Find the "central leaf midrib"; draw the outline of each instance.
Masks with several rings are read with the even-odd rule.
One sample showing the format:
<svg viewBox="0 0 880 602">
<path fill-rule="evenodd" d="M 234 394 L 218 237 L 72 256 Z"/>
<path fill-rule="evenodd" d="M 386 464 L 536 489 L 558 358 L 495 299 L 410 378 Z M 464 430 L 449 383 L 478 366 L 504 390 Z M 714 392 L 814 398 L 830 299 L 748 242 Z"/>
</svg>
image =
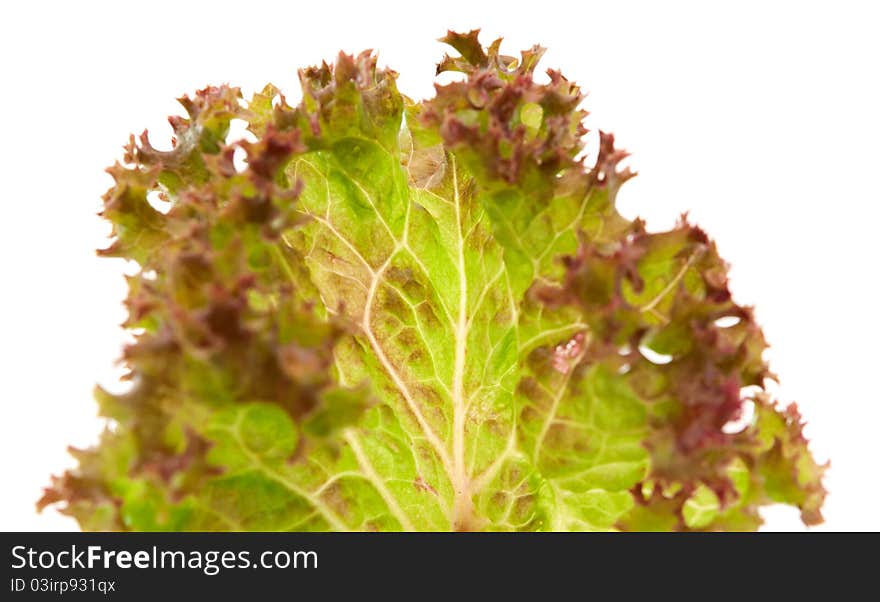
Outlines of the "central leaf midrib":
<svg viewBox="0 0 880 602">
<path fill-rule="evenodd" d="M 454 156 L 449 153 L 452 181 L 452 199 L 447 200 L 453 207 L 456 221 L 455 228 L 456 256 L 454 261 L 458 276 L 458 306 L 454 316 L 443 306 L 452 323 L 454 355 L 451 393 L 453 426 L 451 443 L 440 436 L 429 422 L 418 400 L 403 375 L 385 351 L 379 336 L 373 328 L 373 315 L 380 287 L 385 283 L 385 275 L 400 253 L 407 253 L 419 264 L 421 259 L 408 247 L 408 214 L 415 200 L 408 197 L 407 218 L 402 237 L 396 237 L 376 206 L 369 192 L 351 174 L 346 173 L 377 214 L 385 230 L 390 234 L 394 245 L 380 266 L 373 267 L 355 245 L 337 229 L 330 214 L 331 204 L 328 199 L 326 216 L 308 214 L 321 224 L 349 250 L 365 270 L 366 297 L 360 327 L 375 357 L 402 397 L 406 407 L 413 416 L 420 432 L 425 438 L 440 461 L 452 487 L 453 505 L 447 517 L 453 529 L 469 528 L 474 522 L 473 496 L 475 492 L 466 459 L 466 432 L 468 408 L 468 396 L 465 384 L 468 336 L 471 318 L 468 314 L 468 299 L 467 264 L 465 246 L 471 229 L 466 232 L 462 220 L 467 217 L 462 203 L 467 202 L 460 190 L 459 175 Z M 369 475 L 369 466 L 365 466 L 363 460 L 367 459 L 362 450 L 359 461 L 361 471 L 376 487 L 403 528 L 408 529 L 413 526 L 405 510 L 397 503 L 391 504 L 387 498 L 392 494 L 386 489 L 382 491 Z M 299 160 L 326 182 L 328 198 L 330 193 L 327 176 L 307 159 Z"/>
<path fill-rule="evenodd" d="M 467 277 L 464 253 L 464 240 L 462 228 L 461 206 L 455 157 L 450 153 L 453 183 L 453 189 L 458 249 L 459 297 L 458 314 L 454 332 L 455 342 L 453 384 L 453 472 L 452 479 L 455 496 L 453 526 L 457 528 L 467 521 L 472 513 L 472 503 L 470 497 L 470 485 L 465 463 L 465 432 L 467 407 L 464 390 L 464 377 L 467 342 L 468 319 L 467 312 Z"/>
</svg>

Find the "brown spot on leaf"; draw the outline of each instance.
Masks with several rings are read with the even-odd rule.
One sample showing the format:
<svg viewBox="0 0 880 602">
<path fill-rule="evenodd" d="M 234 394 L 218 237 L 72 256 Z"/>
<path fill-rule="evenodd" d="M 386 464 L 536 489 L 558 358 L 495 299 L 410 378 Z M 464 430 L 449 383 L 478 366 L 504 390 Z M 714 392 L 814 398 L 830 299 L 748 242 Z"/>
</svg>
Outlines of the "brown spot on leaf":
<svg viewBox="0 0 880 602">
<path fill-rule="evenodd" d="M 413 483 L 416 489 L 423 491 L 428 492 L 436 496 L 438 495 L 436 489 L 424 480 L 421 475 L 417 475 L 417 476 Z"/>
</svg>

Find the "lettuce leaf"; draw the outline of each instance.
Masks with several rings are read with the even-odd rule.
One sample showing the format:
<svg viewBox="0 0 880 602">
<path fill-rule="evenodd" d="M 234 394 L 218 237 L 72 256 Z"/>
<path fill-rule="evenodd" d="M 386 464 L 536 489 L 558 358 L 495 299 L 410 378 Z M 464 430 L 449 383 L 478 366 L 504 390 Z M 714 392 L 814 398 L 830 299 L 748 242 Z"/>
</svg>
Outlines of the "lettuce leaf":
<svg viewBox="0 0 880 602">
<path fill-rule="evenodd" d="M 300 71 L 304 100 L 294 107 L 271 85 L 245 103 L 236 87 L 210 87 L 180 101 L 187 115 L 173 118 L 174 149 L 157 151 L 145 133 L 128 144 L 123 162 L 108 169 L 116 184 L 106 195 L 103 216 L 113 224 L 112 244 L 100 254 L 136 261 L 141 270 L 129 279 L 127 327 L 136 340 L 123 351 L 131 388 L 124 394 L 95 391 L 107 427 L 97 447 L 73 451 L 79 463 L 48 486 L 38 506 L 55 505 L 90 530 L 751 530 L 760 526 L 759 506 L 774 502 L 796 505 L 808 525 L 821 521 L 823 468 L 810 455 L 796 406 L 779 407 L 762 388 L 771 374 L 761 356 L 767 344 L 750 311 L 731 300 L 724 263 L 707 234 L 683 218 L 674 230 L 653 233 L 616 212 L 617 189 L 634 174 L 619 164 L 626 156 L 603 131 L 596 164 L 584 162 L 581 91 L 555 70 L 541 84 L 532 76 L 544 49 L 535 46 L 515 58 L 499 54 L 500 40 L 484 48 L 474 31 L 443 38 L 459 55 L 444 58 L 437 70 L 464 73 L 423 103 L 398 93 L 394 72 L 378 68 L 370 51 Z M 228 140 L 232 120 L 244 120 L 255 141 Z M 735 429 L 747 407 L 753 414 Z"/>
</svg>

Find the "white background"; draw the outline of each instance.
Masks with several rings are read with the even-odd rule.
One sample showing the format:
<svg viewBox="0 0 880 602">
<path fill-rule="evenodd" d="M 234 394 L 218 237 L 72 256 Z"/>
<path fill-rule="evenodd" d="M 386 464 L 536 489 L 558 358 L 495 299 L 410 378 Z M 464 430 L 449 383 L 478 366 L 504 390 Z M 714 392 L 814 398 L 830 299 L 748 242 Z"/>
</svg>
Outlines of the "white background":
<svg viewBox="0 0 880 602">
<path fill-rule="evenodd" d="M 832 459 L 824 530 L 880 530 L 878 467 L 880 456 L 880 370 L 878 366 L 878 141 L 880 137 L 880 36 L 870 2 L 764 2 L 708 3 L 547 1 L 382 3 L 372 0 L 353 2 L 172 2 L 141 0 L 137 2 L 5 2 L 0 11 L 0 441 L 0 530 L 73 529 L 76 524 L 52 511 L 37 516 L 32 507 L 49 475 L 70 464 L 64 446 L 91 443 L 101 428 L 90 393 L 95 380 L 111 387 L 120 370 L 112 365 L 122 343 L 123 264 L 95 258 L 93 249 L 106 245 L 107 226 L 94 215 L 111 178 L 101 170 L 119 156 L 128 133 L 148 127 L 158 145 L 167 146 L 170 131 L 164 117 L 179 110 L 173 98 L 210 83 L 232 82 L 248 95 L 271 81 L 297 100 L 296 68 L 334 57 L 337 50 L 379 49 L 381 62 L 400 72 L 399 89 L 417 99 L 432 94 L 433 66 L 445 50 L 435 40 L 449 28 L 483 27 L 485 42 L 503 34 L 509 54 L 537 42 L 550 47 L 542 66 L 559 68 L 589 92 L 590 125 L 615 132 L 640 175 L 623 188 L 619 201 L 625 214 L 646 216 L 650 228 L 668 227 L 683 210 L 714 237 L 732 267 L 732 287 L 737 301 L 754 305 L 771 345 L 767 357 L 780 377 L 779 398 L 800 403 L 817 456 Z M 773 507 L 766 512 L 768 530 L 800 529 L 796 510 Z"/>
</svg>

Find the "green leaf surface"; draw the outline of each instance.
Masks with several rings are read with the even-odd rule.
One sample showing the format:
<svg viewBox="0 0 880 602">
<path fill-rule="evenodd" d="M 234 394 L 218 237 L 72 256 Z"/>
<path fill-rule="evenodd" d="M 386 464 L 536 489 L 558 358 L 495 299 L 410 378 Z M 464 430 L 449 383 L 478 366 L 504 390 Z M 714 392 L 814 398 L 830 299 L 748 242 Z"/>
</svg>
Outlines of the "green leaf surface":
<svg viewBox="0 0 880 602">
<path fill-rule="evenodd" d="M 684 221 L 668 232 L 654 233 L 618 215 L 614 196 L 632 173 L 618 164 L 627 156 L 605 132 L 592 168 L 583 162 L 582 96 L 578 88 L 552 69 L 547 84 L 532 79 L 540 46 L 513 58 L 499 54 L 500 41 L 484 48 L 474 31 L 445 38 L 462 56 L 444 58 L 439 68 L 466 74 L 425 102 L 413 102 L 397 92 L 394 72 L 377 68 L 374 55 L 347 56 L 300 72 L 304 100 L 293 108 L 271 84 L 245 104 L 236 88 L 213 86 L 181 100 L 187 115 L 170 119 L 176 135 L 173 151 L 156 151 L 146 135 L 130 142 L 124 162 L 110 169 L 117 184 L 106 194 L 104 215 L 113 225 L 112 243 L 102 254 L 135 260 L 142 269 L 129 279 L 128 322 L 135 341 L 123 352 L 131 388 L 125 394 L 96 393 L 102 415 L 112 421 L 97 447 L 75 451 L 79 466 L 54 479 L 39 505 L 56 504 L 88 530 L 690 530 L 758 528 L 758 506 L 777 501 L 799 506 L 806 523 L 817 523 L 824 495 L 822 471 L 808 451 L 796 408 L 781 409 L 763 393 L 746 394 L 771 375 L 761 357 L 766 343 L 750 312 L 730 299 L 725 266 L 705 233 Z M 232 119 L 244 119 L 256 142 L 227 139 Z M 749 402 L 756 418 L 737 433 L 727 432 Z M 158 192 L 169 211 L 156 211 L 147 199 Z M 247 162 L 242 170 L 232 158 L 243 150 Z"/>
</svg>

